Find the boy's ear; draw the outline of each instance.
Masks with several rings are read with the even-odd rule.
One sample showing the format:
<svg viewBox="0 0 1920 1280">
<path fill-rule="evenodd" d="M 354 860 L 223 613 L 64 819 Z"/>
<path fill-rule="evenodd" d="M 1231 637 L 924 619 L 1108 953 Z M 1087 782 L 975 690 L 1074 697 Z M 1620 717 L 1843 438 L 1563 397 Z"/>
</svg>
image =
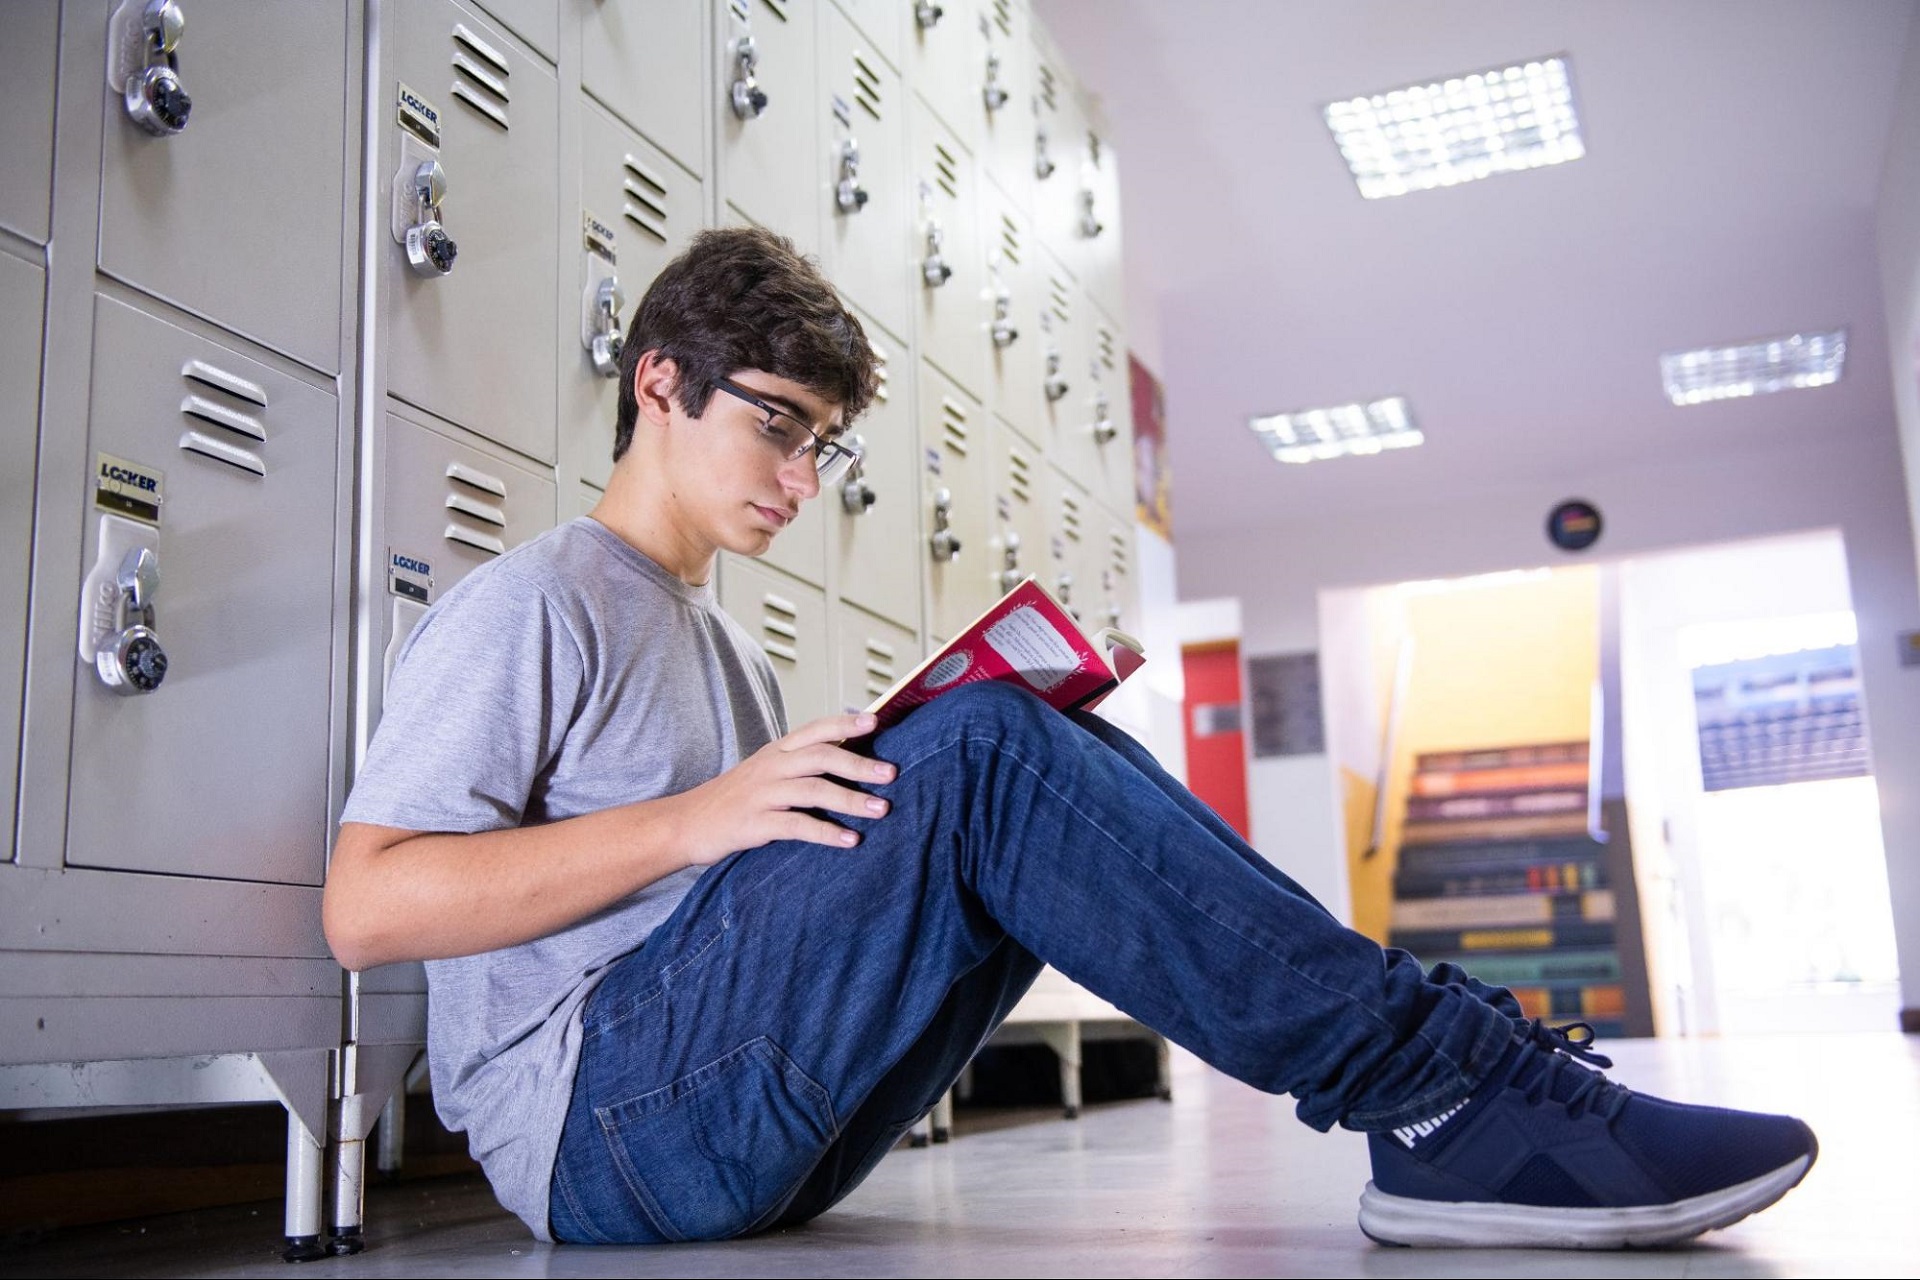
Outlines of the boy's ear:
<svg viewBox="0 0 1920 1280">
<path fill-rule="evenodd" d="M 657 351 L 647 351 L 635 367 L 634 388 L 640 414 L 655 425 L 664 427 L 670 419 L 677 392 L 679 373 L 676 361 L 661 356 Z"/>
</svg>

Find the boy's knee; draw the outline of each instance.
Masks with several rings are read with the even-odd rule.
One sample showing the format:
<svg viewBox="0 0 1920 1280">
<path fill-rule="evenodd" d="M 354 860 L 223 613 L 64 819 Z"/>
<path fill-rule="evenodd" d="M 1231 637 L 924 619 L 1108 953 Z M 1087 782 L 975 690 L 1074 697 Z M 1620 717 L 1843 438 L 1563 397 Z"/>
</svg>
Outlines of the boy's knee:
<svg viewBox="0 0 1920 1280">
<path fill-rule="evenodd" d="M 1007 681 L 986 680 L 959 687 L 914 712 L 907 723 L 921 722 L 929 729 L 951 731 L 955 729 L 1003 740 L 1046 725 L 1046 718 L 1056 714 L 1051 707 L 1034 694 Z"/>
</svg>

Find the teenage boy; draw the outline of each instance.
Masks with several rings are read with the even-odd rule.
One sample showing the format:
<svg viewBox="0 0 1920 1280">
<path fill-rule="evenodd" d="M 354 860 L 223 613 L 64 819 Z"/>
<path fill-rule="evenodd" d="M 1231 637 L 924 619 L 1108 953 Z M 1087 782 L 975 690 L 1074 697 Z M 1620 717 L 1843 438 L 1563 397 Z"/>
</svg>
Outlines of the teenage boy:
<svg viewBox="0 0 1920 1280">
<path fill-rule="evenodd" d="M 1361 1199 L 1361 1229 L 1392 1243 L 1595 1247 L 1679 1241 L 1767 1206 L 1805 1175 L 1817 1145 L 1799 1120 L 1669 1104 L 1610 1084 L 1583 1036 L 1525 1020 L 1510 994 L 1351 933 L 1113 727 L 998 684 L 956 690 L 875 737 L 867 716 L 834 715 L 789 731 L 769 661 L 715 603 L 716 553 L 757 556 L 852 459 L 839 438 L 872 397 L 875 366 L 859 323 L 790 243 L 757 230 L 706 232 L 652 284 L 624 345 L 613 479 L 596 509 L 475 571 L 437 603 L 408 640 L 340 830 L 324 898 L 329 943 L 349 969 L 415 958 L 429 962 L 431 1075 L 441 1118 L 468 1138 L 502 1202 L 544 1240 L 632 1243 L 722 1238 L 807 1221 L 848 1193 L 953 1081 L 1047 963 L 1240 1081 L 1296 1098 L 1304 1122 L 1369 1132 L 1374 1176 Z"/>
</svg>

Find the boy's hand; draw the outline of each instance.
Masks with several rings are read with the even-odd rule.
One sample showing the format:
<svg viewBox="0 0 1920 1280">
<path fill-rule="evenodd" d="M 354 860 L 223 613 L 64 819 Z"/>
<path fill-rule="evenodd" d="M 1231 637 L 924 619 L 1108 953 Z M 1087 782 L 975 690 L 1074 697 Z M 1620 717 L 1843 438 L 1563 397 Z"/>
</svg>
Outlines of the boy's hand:
<svg viewBox="0 0 1920 1280">
<path fill-rule="evenodd" d="M 810 722 L 760 750 L 720 776 L 679 796 L 687 814 L 687 857 L 690 865 L 709 865 L 730 854 L 784 838 L 845 848 L 858 844 L 858 833 L 803 811 L 816 810 L 876 819 L 888 812 L 888 802 L 829 780 L 834 777 L 856 782 L 885 784 L 896 776 L 894 765 L 860 756 L 838 744 L 871 733 L 877 724 L 873 715 L 835 715 Z"/>
</svg>

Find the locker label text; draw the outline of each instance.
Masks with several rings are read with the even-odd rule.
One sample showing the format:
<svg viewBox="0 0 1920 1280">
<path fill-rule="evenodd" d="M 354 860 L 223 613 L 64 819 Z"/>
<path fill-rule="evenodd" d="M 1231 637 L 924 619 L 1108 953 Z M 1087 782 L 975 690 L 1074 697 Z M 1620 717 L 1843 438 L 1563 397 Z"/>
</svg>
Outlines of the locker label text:
<svg viewBox="0 0 1920 1280">
<path fill-rule="evenodd" d="M 101 452 L 97 456 L 95 507 L 155 524 L 159 524 L 164 497 L 164 474 L 161 470 Z"/>
</svg>

